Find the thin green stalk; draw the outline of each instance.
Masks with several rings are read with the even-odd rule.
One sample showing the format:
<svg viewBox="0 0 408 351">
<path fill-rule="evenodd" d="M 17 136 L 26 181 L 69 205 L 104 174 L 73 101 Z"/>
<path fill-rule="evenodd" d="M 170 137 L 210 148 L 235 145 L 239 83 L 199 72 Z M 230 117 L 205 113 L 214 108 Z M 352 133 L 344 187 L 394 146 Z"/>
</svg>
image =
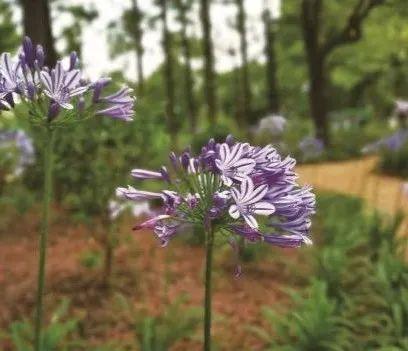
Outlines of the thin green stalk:
<svg viewBox="0 0 408 351">
<path fill-rule="evenodd" d="M 206 259 L 205 282 L 205 287 L 204 310 L 204 351 L 211 351 L 211 315 L 212 285 L 212 277 L 211 279 L 212 273 L 213 247 L 214 245 L 214 232 L 211 224 L 209 224 L 206 233 Z"/>
<path fill-rule="evenodd" d="M 44 153 L 44 180 L 43 199 L 42 220 L 42 224 L 39 243 L 39 258 L 38 275 L 37 288 L 36 305 L 35 328 L 35 351 L 42 351 L 42 334 L 43 312 L 43 299 L 45 283 L 45 277 L 46 255 L 48 235 L 49 230 L 50 208 L 52 193 L 53 156 L 54 132 L 49 125 L 47 126 Z"/>
</svg>

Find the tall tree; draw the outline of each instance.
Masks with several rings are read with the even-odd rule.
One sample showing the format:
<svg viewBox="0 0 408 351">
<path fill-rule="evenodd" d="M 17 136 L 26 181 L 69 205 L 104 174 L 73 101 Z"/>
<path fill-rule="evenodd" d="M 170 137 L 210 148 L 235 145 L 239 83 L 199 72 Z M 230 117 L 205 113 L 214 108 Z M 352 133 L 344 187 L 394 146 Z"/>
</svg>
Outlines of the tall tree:
<svg viewBox="0 0 408 351">
<path fill-rule="evenodd" d="M 162 42 L 165 59 L 164 68 L 164 72 L 166 95 L 166 109 L 165 107 L 168 129 L 172 143 L 177 149 L 177 138 L 178 124 L 176 120 L 175 107 L 175 95 L 174 72 L 174 62 L 172 42 L 172 35 L 169 30 L 168 23 L 168 5 L 167 0 L 158 0 L 157 2 L 160 8 L 160 17 L 162 24 Z"/>
<path fill-rule="evenodd" d="M 133 35 L 135 47 L 136 55 L 137 74 L 138 86 L 138 90 L 139 94 L 143 94 L 144 90 L 144 78 L 143 57 L 144 51 L 142 42 L 143 38 L 142 24 L 143 16 L 138 3 L 138 0 L 132 0 L 132 12 L 134 21 L 133 22 Z"/>
<path fill-rule="evenodd" d="M 210 8 L 211 0 L 200 0 L 200 17 L 203 36 L 203 44 L 204 66 L 204 81 L 205 99 L 207 107 L 207 111 L 208 119 L 211 124 L 215 123 L 217 119 L 217 100 L 215 79 L 214 60 L 214 55 L 213 42 L 211 32 L 212 28 L 210 14 Z"/>
<path fill-rule="evenodd" d="M 48 66 L 55 66 L 57 59 L 57 55 L 54 44 L 54 37 L 53 37 L 49 4 L 48 0 L 21 0 L 23 11 L 23 15 L 24 33 L 28 36 L 36 43 L 43 45 L 47 55 L 45 61 Z"/>
<path fill-rule="evenodd" d="M 240 54 L 241 58 L 240 77 L 240 87 L 242 102 L 242 110 L 244 117 L 243 122 L 247 125 L 252 124 L 252 118 L 251 97 L 252 99 L 250 84 L 250 77 L 248 61 L 248 51 L 247 30 L 246 25 L 247 19 L 246 12 L 244 4 L 244 0 L 234 0 L 237 7 L 237 30 L 239 34 L 240 40 Z"/>
<path fill-rule="evenodd" d="M 311 114 L 314 121 L 317 137 L 323 140 L 325 144 L 329 144 L 330 140 L 327 113 L 327 90 L 328 86 L 327 61 L 331 53 L 340 46 L 356 42 L 362 38 L 362 24 L 372 10 L 376 7 L 386 2 L 386 0 L 358 0 L 347 17 L 344 25 L 338 30 L 330 27 L 328 31 L 324 31 L 322 18 L 325 16 L 324 11 L 323 0 L 302 0 L 301 5 L 301 22 L 308 66 L 310 79 L 309 96 Z"/>
<path fill-rule="evenodd" d="M 195 134 L 197 127 L 197 107 L 195 98 L 194 93 L 194 81 L 191 63 L 192 54 L 191 49 L 190 41 L 187 33 L 189 22 L 188 15 L 188 11 L 190 11 L 194 0 L 176 0 L 175 3 L 178 13 L 178 20 L 181 26 L 180 37 L 181 35 L 181 45 L 184 61 L 184 76 L 185 80 L 184 89 L 186 101 L 190 130 L 191 133 Z"/>
<path fill-rule="evenodd" d="M 264 50 L 266 59 L 266 84 L 268 111 L 272 113 L 278 113 L 280 109 L 279 102 L 278 88 L 277 73 L 277 65 L 275 45 L 276 27 L 276 22 L 273 18 L 271 11 L 267 4 L 265 5 L 262 16 L 264 27 L 264 34 L 265 46 Z"/>
</svg>

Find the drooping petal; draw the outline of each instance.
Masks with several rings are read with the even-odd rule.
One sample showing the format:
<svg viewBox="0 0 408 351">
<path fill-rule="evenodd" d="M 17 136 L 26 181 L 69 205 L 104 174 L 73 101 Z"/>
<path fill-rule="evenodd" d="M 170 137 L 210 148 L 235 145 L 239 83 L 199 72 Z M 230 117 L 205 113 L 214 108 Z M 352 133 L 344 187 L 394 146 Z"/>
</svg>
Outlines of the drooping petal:
<svg viewBox="0 0 408 351">
<path fill-rule="evenodd" d="M 240 213 L 237 206 L 236 205 L 232 205 L 231 207 L 230 205 L 229 211 L 228 211 L 231 217 L 235 219 L 238 219 L 240 215 Z"/>
<path fill-rule="evenodd" d="M 163 179 L 162 173 L 148 170 L 140 169 L 133 169 L 131 172 L 132 177 L 139 179 Z"/>
<path fill-rule="evenodd" d="M 256 165 L 256 164 L 255 160 L 247 158 L 244 158 L 239 160 L 234 163 L 234 167 L 237 173 L 241 175 L 247 175 L 251 173 L 254 169 Z"/>
<path fill-rule="evenodd" d="M 251 228 L 256 229 L 259 227 L 258 223 L 254 217 L 252 215 L 248 214 L 242 214 L 242 216 L 247 224 L 251 227 Z"/>
<path fill-rule="evenodd" d="M 268 186 L 266 185 L 261 185 L 254 189 L 253 188 L 253 184 L 251 180 L 252 186 L 252 190 L 246 197 L 242 198 L 241 202 L 246 205 L 253 204 L 263 199 L 265 196 L 268 190 Z"/>
<path fill-rule="evenodd" d="M 240 186 L 240 191 L 239 196 L 235 196 L 239 199 L 239 201 L 243 203 L 253 192 L 254 190 L 254 185 L 251 179 L 249 178 L 245 178 L 242 182 Z"/>
<path fill-rule="evenodd" d="M 286 248 L 295 248 L 300 247 L 304 242 L 305 244 L 304 238 L 300 235 L 264 235 L 263 238 L 265 242 L 271 244 L 275 246 Z"/>
<path fill-rule="evenodd" d="M 167 215 L 159 215 L 157 216 L 152 218 L 133 227 L 133 230 L 138 230 L 146 228 L 147 229 L 153 229 L 158 222 L 162 220 L 171 218 L 171 216 Z"/>
<path fill-rule="evenodd" d="M 275 214 L 276 209 L 274 205 L 270 203 L 265 201 L 260 201 L 262 202 L 258 202 L 253 205 L 253 213 L 260 215 L 268 216 L 273 214 L 274 212 Z"/>
</svg>

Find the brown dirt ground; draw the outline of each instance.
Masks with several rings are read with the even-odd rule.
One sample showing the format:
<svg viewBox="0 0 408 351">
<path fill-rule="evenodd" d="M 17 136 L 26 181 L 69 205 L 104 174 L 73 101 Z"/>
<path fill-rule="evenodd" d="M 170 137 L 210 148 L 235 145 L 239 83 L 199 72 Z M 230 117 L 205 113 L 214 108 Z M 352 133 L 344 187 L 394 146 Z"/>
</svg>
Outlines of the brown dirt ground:
<svg viewBox="0 0 408 351">
<path fill-rule="evenodd" d="M 117 341 L 132 345 L 135 337 L 128 311 L 121 310 L 115 302 L 118 293 L 126 297 L 136 311 L 147 308 L 150 314 L 158 314 L 165 304 L 183 293 L 188 294 L 190 306 L 201 306 L 202 299 L 203 250 L 180 241 L 173 242 L 166 248 L 160 248 L 150 232 L 131 233 L 131 219 L 124 219 L 119 231 L 122 244 L 116 249 L 114 278 L 110 292 L 102 285 L 101 268 L 86 268 L 80 262 L 81 255 L 87 251 L 100 249 L 100 245 L 93 237 L 91 228 L 81 225 L 75 225 L 64 222 L 64 213 L 59 212 L 54 216 L 48 253 L 46 307 L 47 311 L 53 311 L 64 296 L 71 299 L 71 314 L 81 319 L 81 336 L 92 344 L 101 345 L 108 341 Z M 231 251 L 219 248 L 215 261 L 213 307 L 215 318 L 213 333 L 220 350 L 262 350 L 263 343 L 248 330 L 249 325 L 262 325 L 261 307 L 265 305 L 283 307 L 287 300 L 282 288 L 303 283 L 294 278 L 293 272 L 303 261 L 296 251 L 271 248 L 269 255 L 258 262 L 244 264 L 244 275 L 237 279 L 233 276 L 234 266 Z M 32 316 L 34 306 L 37 253 L 38 218 L 33 211 L 9 225 L 7 232 L 0 231 L 0 314 L 0 329 L 7 330 L 11 322 Z M 181 342 L 174 350 L 201 350 L 200 340 Z M 6 351 L 12 350 L 10 345 L 6 342 L 0 345 L 0 349 Z M 128 350 L 136 350 L 134 346 L 129 346 Z M 200 329 L 197 334 L 199 339 Z"/>
</svg>

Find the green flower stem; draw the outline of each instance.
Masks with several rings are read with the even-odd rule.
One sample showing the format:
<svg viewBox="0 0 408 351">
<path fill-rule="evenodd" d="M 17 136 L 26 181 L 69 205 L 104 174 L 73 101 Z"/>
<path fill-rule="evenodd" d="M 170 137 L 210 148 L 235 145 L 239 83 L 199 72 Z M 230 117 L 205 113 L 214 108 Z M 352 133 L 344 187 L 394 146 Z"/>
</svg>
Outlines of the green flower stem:
<svg viewBox="0 0 408 351">
<path fill-rule="evenodd" d="M 42 224 L 39 242 L 39 258 L 38 275 L 37 288 L 36 305 L 35 328 L 35 351 L 42 351 L 42 335 L 43 313 L 43 299 L 45 283 L 45 277 L 46 255 L 48 235 L 49 230 L 50 208 L 52 193 L 52 183 L 53 161 L 53 150 L 55 134 L 54 130 L 48 125 L 46 132 L 46 137 L 44 151 L 44 180 L 43 199 L 42 220 Z"/>
<path fill-rule="evenodd" d="M 211 351 L 211 308 L 212 290 L 211 283 L 213 254 L 214 238 L 214 232 L 210 223 L 206 233 L 206 259 L 205 282 L 205 287 L 204 310 L 204 351 Z"/>
</svg>

